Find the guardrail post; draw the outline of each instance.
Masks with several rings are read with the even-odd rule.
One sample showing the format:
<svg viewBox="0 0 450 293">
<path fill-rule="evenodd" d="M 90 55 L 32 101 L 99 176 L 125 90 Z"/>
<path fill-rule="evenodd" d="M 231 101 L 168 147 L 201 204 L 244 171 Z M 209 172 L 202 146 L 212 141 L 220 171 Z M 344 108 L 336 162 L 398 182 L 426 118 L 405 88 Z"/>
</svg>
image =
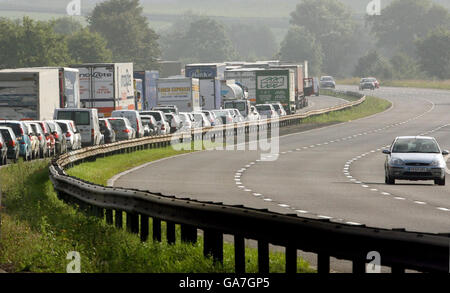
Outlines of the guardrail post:
<svg viewBox="0 0 450 293">
<path fill-rule="evenodd" d="M 115 226 L 120 229 L 124 228 L 123 227 L 123 212 L 119 210 L 116 210 L 115 213 Z"/>
<path fill-rule="evenodd" d="M 234 235 L 235 258 L 235 273 L 242 274 L 240 273 L 245 273 L 245 241 L 244 237 L 238 235 Z"/>
<path fill-rule="evenodd" d="M 114 224 L 113 223 L 113 211 L 109 209 L 108 208 L 105 212 L 106 216 L 106 223 L 110 225 Z"/>
<path fill-rule="evenodd" d="M 286 260 L 286 273 L 291 274 L 293 274 L 297 272 L 297 250 L 295 246 L 289 245 L 286 248 L 285 256 Z"/>
<path fill-rule="evenodd" d="M 167 240 L 168 244 L 175 244 L 176 240 L 175 229 L 175 223 L 168 221 L 166 222 L 167 234 L 166 232 Z"/>
<path fill-rule="evenodd" d="M 258 240 L 258 269 L 259 273 L 269 273 L 269 245 L 267 241 L 262 240 Z"/>
<path fill-rule="evenodd" d="M 364 258 L 357 258 L 352 261 L 352 273 L 355 274 L 364 274 L 366 269 L 365 267 L 366 263 Z"/>
<path fill-rule="evenodd" d="M 153 218 L 152 224 L 153 228 L 153 240 L 160 242 L 161 242 L 161 220 L 156 218 Z"/>
<path fill-rule="evenodd" d="M 330 272 L 330 258 L 329 254 L 323 252 L 319 252 L 318 255 L 318 273 L 321 274 L 329 274 Z"/>
<path fill-rule="evenodd" d="M 138 234 L 139 232 L 139 215 L 132 213 L 127 212 L 126 215 L 126 222 L 127 230 L 132 233 Z"/>
<path fill-rule="evenodd" d="M 214 261 L 217 262 L 223 263 L 223 234 L 217 231 L 211 230 L 204 230 L 204 255 L 207 256 L 211 255 L 212 256 Z"/>
<path fill-rule="evenodd" d="M 149 230 L 149 217 L 145 215 L 140 215 L 140 221 L 141 225 L 140 236 L 142 242 L 144 242 L 148 240 Z"/>
<path fill-rule="evenodd" d="M 197 241 L 197 231 L 196 227 L 188 225 L 181 225 L 181 241 L 183 242 L 192 243 L 196 243 Z"/>
<path fill-rule="evenodd" d="M 396 274 L 401 274 L 405 273 L 405 268 L 399 265 L 395 265 L 391 266 L 391 273 Z"/>
</svg>

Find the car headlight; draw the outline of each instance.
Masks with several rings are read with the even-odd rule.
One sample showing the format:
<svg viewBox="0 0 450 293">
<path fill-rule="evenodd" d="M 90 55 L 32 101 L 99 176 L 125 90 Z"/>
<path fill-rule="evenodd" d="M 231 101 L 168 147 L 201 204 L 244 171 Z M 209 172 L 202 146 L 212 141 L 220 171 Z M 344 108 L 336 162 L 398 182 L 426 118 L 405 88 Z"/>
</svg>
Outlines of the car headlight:
<svg viewBox="0 0 450 293">
<path fill-rule="evenodd" d="M 433 166 L 440 166 L 440 161 L 438 160 L 433 160 L 430 165 Z"/>
<path fill-rule="evenodd" d="M 391 159 L 390 163 L 393 165 L 404 165 L 404 161 L 400 159 Z"/>
</svg>

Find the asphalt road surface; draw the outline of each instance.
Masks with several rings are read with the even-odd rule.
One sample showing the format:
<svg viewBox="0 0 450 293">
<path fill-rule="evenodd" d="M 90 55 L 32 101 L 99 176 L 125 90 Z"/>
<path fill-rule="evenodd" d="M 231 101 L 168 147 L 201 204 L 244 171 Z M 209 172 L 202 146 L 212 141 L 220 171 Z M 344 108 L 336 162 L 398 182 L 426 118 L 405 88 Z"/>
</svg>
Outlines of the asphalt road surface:
<svg viewBox="0 0 450 293">
<path fill-rule="evenodd" d="M 384 184 L 384 156 L 381 152 L 382 148 L 388 146 L 397 135 L 427 135 L 436 137 L 442 149 L 450 149 L 450 91 L 402 88 L 382 88 L 372 93 L 377 96 L 388 99 L 393 103 L 393 107 L 385 112 L 358 120 L 279 137 L 279 157 L 273 156 L 271 161 L 262 161 L 266 154 L 260 151 L 205 151 L 177 157 L 150 164 L 145 167 L 122 176 L 115 181 L 115 186 L 137 188 L 165 194 L 230 204 L 242 204 L 249 207 L 263 208 L 282 213 L 296 213 L 305 217 L 318 218 L 328 218 L 332 221 L 357 225 L 361 224 L 383 228 L 404 228 L 410 231 L 450 233 L 450 182 L 445 186 L 434 185 L 432 181 L 397 181 L 396 185 L 391 186 Z M 333 98 L 319 98 L 311 97 L 312 106 L 329 107 Z M 346 271 L 348 266 L 337 265 L 337 271 Z M 358 90 L 353 87 L 339 87 L 339 89 Z M 343 102 L 334 99 L 334 103 Z"/>
</svg>

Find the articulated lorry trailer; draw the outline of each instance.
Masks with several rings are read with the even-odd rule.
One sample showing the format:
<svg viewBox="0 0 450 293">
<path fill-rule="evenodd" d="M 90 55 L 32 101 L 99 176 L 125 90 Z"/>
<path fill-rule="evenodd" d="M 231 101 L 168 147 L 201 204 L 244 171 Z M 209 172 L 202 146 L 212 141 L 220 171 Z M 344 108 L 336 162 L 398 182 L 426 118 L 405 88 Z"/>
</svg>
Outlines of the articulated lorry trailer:
<svg viewBox="0 0 450 293">
<path fill-rule="evenodd" d="M 256 71 L 256 104 L 267 104 L 280 102 L 286 110 L 288 114 L 294 114 L 296 111 L 295 77 L 293 69 L 275 69 L 271 70 L 266 70 Z"/>
<path fill-rule="evenodd" d="M 200 103 L 200 97 L 199 80 L 195 78 L 188 78 L 181 77 L 177 78 L 162 78 L 158 79 L 157 84 L 157 89 L 158 93 L 157 98 L 157 106 L 166 106 L 173 105 L 177 106 L 179 112 L 186 112 L 199 111 L 202 109 Z"/>
<path fill-rule="evenodd" d="M 295 76 L 294 80 L 295 84 L 295 92 L 296 108 L 299 109 L 303 108 L 307 106 L 308 106 L 308 100 L 305 96 L 304 89 L 304 69 L 305 69 L 303 65 L 293 64 L 281 64 L 283 65 L 279 65 L 271 66 L 270 69 L 292 69 L 294 72 Z"/>
<path fill-rule="evenodd" d="M 135 98 L 133 78 L 133 63 L 97 63 L 93 64 L 85 64 L 71 65 L 72 68 L 78 68 L 80 73 L 80 98 L 81 108 L 93 108 L 98 109 L 99 117 L 110 117 L 112 112 L 116 110 L 135 110 Z"/>
<path fill-rule="evenodd" d="M 11 120 L 48 120 L 53 118 L 54 110 L 60 106 L 59 69 L 35 68 L 23 68 L 21 69 L 10 69 L 0 70 L 0 119 Z"/>
</svg>

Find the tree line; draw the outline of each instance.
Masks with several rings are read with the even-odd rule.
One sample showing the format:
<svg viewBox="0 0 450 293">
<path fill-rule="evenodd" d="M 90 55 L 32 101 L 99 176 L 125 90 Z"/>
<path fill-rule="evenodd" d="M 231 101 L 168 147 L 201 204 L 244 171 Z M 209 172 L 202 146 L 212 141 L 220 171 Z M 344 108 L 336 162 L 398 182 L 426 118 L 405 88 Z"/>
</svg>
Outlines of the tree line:
<svg viewBox="0 0 450 293">
<path fill-rule="evenodd" d="M 178 60 L 185 63 L 204 62 L 221 62 L 225 60 L 241 60 L 254 61 L 264 59 L 278 59 L 288 62 L 302 62 L 308 59 L 312 75 L 326 74 L 339 77 L 356 76 L 375 76 L 385 79 L 435 78 L 450 79 L 450 15 L 447 9 L 428 0 L 394 0 L 377 15 L 358 19 L 353 15 L 353 11 L 338 0 L 301 0 L 290 16 L 290 27 L 279 45 L 272 30 L 264 24 L 252 25 L 238 23 L 226 25 L 211 17 L 188 14 L 183 15 L 166 30 L 158 34 L 151 28 L 138 0 L 110 0 L 97 4 L 88 17 L 86 27 L 69 17 L 48 21 L 34 21 L 28 18 L 17 20 L 0 19 L 0 67 L 15 67 L 53 65 L 87 62 L 134 62 L 137 69 L 157 69 L 157 59 Z"/>
</svg>

